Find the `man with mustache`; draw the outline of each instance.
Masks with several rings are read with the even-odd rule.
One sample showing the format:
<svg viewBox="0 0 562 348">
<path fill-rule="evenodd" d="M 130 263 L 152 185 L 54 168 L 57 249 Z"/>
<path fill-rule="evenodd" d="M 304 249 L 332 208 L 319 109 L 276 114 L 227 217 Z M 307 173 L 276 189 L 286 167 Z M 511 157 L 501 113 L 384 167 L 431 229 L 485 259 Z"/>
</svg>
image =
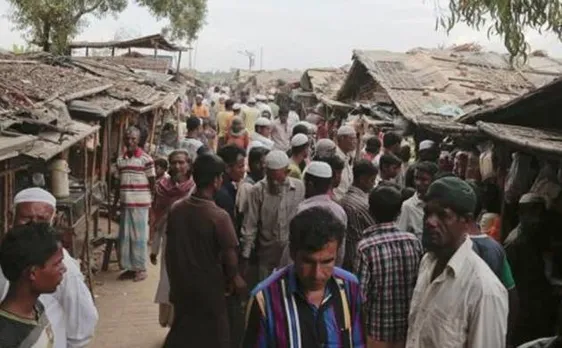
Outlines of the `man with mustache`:
<svg viewBox="0 0 562 348">
<path fill-rule="evenodd" d="M 508 308 L 508 294 L 505 288 L 488 266 L 472 249 L 473 243 L 467 235 L 472 222 L 472 217 L 476 204 L 476 196 L 469 184 L 456 177 L 444 177 L 432 183 L 425 196 L 424 230 L 422 236 L 422 242 L 427 252 L 421 261 L 418 278 L 411 301 L 406 348 L 436 347 L 504 347 L 506 343 Z"/>
</svg>

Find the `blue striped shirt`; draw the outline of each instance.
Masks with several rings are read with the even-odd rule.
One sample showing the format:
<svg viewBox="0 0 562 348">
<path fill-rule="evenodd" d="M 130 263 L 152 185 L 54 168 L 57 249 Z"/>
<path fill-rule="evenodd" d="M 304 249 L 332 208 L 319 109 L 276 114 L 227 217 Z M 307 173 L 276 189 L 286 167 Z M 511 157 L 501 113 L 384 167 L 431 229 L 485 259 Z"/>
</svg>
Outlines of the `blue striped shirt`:
<svg viewBox="0 0 562 348">
<path fill-rule="evenodd" d="M 336 267 L 332 277 L 327 284 L 323 301 L 318 308 L 307 301 L 305 295 L 299 288 L 294 266 L 290 265 L 276 272 L 257 286 L 253 291 L 248 306 L 246 317 L 246 326 L 243 348 L 314 348 L 320 347 L 333 348 L 357 348 L 366 347 L 362 318 L 362 298 L 357 278 L 352 274 Z"/>
</svg>

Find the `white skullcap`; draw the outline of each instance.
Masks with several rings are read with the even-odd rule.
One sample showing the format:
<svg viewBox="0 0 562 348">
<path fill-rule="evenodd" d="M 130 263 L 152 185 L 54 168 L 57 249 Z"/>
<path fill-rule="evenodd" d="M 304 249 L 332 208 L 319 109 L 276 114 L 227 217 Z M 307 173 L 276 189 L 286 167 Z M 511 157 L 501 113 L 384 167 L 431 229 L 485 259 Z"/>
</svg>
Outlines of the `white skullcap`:
<svg viewBox="0 0 562 348">
<path fill-rule="evenodd" d="M 328 179 L 332 178 L 332 169 L 330 165 L 328 163 L 319 161 L 312 161 L 305 169 L 305 174 L 307 174 L 320 178 L 324 178 Z"/>
<path fill-rule="evenodd" d="M 317 154 L 321 155 L 328 155 L 335 151 L 337 146 L 336 145 L 333 141 L 327 138 L 324 138 L 317 141 L 316 146 L 316 150 Z"/>
<path fill-rule="evenodd" d="M 250 104 L 254 104 L 256 103 L 256 99 L 252 97 L 248 99 L 248 103 Z"/>
<path fill-rule="evenodd" d="M 229 96 L 225 94 L 221 94 L 219 97 L 219 99 L 221 99 L 228 100 L 229 98 Z"/>
<path fill-rule="evenodd" d="M 49 192 L 43 189 L 36 187 L 28 188 L 18 192 L 14 198 L 14 207 L 21 203 L 32 202 L 40 203 L 44 203 L 48 204 L 54 208 L 56 208 L 56 198 Z"/>
<path fill-rule="evenodd" d="M 203 99 L 203 96 L 200 94 L 198 94 L 194 97 L 197 98 Z"/>
<path fill-rule="evenodd" d="M 541 195 L 534 193 L 527 193 L 523 195 L 522 195 L 519 201 L 519 205 L 520 204 L 541 203 L 544 204 L 546 203 L 545 199 Z"/>
<path fill-rule="evenodd" d="M 277 170 L 281 169 L 286 168 L 289 166 L 289 159 L 286 153 L 282 151 L 278 150 L 274 150 L 269 153 L 265 158 L 265 162 L 266 168 L 273 170 Z"/>
<path fill-rule="evenodd" d="M 253 148 L 266 148 L 267 150 L 267 146 L 261 142 L 256 140 L 254 140 L 249 143 L 247 152 L 249 155 L 250 150 Z"/>
<path fill-rule="evenodd" d="M 309 139 L 307 135 L 300 133 L 292 137 L 291 141 L 290 143 L 291 147 L 296 147 L 304 145 L 308 143 L 309 141 Z"/>
<path fill-rule="evenodd" d="M 275 100 L 275 96 L 271 95 L 269 95 L 268 98 L 269 101 L 274 101 Z"/>
<path fill-rule="evenodd" d="M 354 128 L 350 126 L 342 126 L 338 129 L 337 134 L 337 136 L 355 136 L 356 134 L 356 132 Z"/>
<path fill-rule="evenodd" d="M 235 103 L 232 107 L 233 110 L 239 110 L 241 109 L 241 105 L 237 103 Z"/>
<path fill-rule="evenodd" d="M 433 148 L 435 144 L 435 142 L 431 140 L 424 140 L 420 142 L 419 147 L 419 151 L 421 151 Z"/>
<path fill-rule="evenodd" d="M 259 101 L 266 101 L 267 99 L 267 97 L 261 94 L 257 94 L 259 95 L 256 95 L 256 99 Z"/>
<path fill-rule="evenodd" d="M 256 120 L 255 125 L 256 126 L 264 126 L 269 127 L 273 124 L 272 123 L 268 118 L 264 117 L 260 117 Z"/>
</svg>

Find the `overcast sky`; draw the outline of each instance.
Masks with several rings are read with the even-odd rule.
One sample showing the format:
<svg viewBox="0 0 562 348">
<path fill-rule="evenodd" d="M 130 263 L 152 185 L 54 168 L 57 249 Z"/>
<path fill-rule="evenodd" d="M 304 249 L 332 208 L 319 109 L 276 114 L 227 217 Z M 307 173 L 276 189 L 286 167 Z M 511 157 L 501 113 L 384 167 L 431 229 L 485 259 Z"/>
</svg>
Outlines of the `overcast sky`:
<svg viewBox="0 0 562 348">
<path fill-rule="evenodd" d="M 484 31 L 480 33 L 461 25 L 448 35 L 441 30 L 435 31 L 435 0 L 213 0 L 209 0 L 207 23 L 194 46 L 194 65 L 199 70 L 210 70 L 247 67 L 247 59 L 236 52 L 246 49 L 257 53 L 256 68 L 260 66 L 259 51 L 263 47 L 263 69 L 283 68 L 300 69 L 311 67 L 338 66 L 350 63 L 352 49 L 384 49 L 394 51 L 405 51 L 415 47 L 430 47 L 475 41 L 491 50 L 504 51 L 499 39 L 488 40 Z M 129 33 L 147 35 L 159 32 L 163 24 L 154 20 L 146 10 L 132 4 L 118 18 L 90 19 L 90 25 L 77 39 L 95 41 L 113 39 L 120 28 L 126 28 Z M 562 56 L 562 45 L 553 35 L 528 34 L 533 49 L 547 50 L 551 56 Z M 0 21 L 0 47 L 10 49 L 14 43 L 24 44 L 20 33 L 12 31 L 12 24 L 3 17 Z M 7 14 L 8 8 L 6 0 L 0 0 L 0 14 Z M 187 58 L 181 64 L 187 66 Z"/>
</svg>

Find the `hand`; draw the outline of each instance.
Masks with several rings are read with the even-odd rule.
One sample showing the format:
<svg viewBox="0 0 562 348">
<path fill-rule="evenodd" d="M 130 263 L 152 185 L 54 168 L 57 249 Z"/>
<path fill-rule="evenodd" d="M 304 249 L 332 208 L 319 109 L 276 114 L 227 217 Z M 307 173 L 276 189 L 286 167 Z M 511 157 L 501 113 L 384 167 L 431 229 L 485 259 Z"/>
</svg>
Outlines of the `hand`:
<svg viewBox="0 0 562 348">
<path fill-rule="evenodd" d="M 150 254 L 150 260 L 153 265 L 157 265 L 157 255 L 155 254 Z"/>
<path fill-rule="evenodd" d="M 233 290 L 235 294 L 241 297 L 246 296 L 248 291 L 246 282 L 240 274 L 237 274 L 233 279 L 233 285 L 234 289 Z"/>
</svg>

